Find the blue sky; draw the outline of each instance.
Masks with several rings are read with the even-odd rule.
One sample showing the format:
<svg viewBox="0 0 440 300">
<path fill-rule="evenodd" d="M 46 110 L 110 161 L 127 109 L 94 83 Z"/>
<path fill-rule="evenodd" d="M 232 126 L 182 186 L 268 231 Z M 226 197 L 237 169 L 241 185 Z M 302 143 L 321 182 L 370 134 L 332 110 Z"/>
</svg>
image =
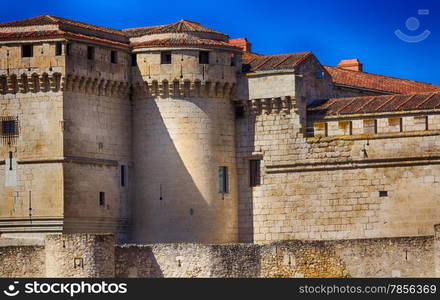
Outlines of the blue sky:
<svg viewBox="0 0 440 300">
<path fill-rule="evenodd" d="M 229 0 L 215 1 L 161 1 L 119 0 L 93 1 L 89 0 L 61 1 L 38 0 L 40 1 L 9 1 L 0 12 L 0 22 L 4 22 L 38 15 L 49 14 L 118 29 L 171 23 L 181 19 L 187 19 L 199 22 L 206 26 L 229 34 L 232 38 L 247 37 L 252 44 L 254 53 L 270 54 L 312 51 L 324 65 L 335 65 L 343 58 L 357 58 L 364 63 L 364 71 L 428 82 L 440 85 L 440 1 L 436 0 L 427 1 L 383 0 L 353 1 L 341 0 L 262 1 L 258 0 L 250 1 Z M 431 33 L 425 40 L 415 43 L 408 43 L 401 40 L 393 33 L 399 29 L 408 36 L 417 36 L 427 30 Z M 419 14 L 420 9 L 426 10 Z"/>
</svg>

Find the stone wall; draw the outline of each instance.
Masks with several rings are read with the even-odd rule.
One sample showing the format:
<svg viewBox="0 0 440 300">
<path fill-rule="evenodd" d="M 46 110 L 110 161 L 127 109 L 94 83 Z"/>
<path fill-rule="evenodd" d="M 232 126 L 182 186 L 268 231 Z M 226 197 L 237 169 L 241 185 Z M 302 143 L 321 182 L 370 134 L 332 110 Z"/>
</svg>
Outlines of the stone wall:
<svg viewBox="0 0 440 300">
<path fill-rule="evenodd" d="M 305 277 L 309 278 L 336 277 L 431 277 L 438 276 L 438 226 L 435 235 L 431 236 L 349 240 L 310 241 L 292 240 L 261 245 L 255 244 L 202 244 L 186 243 L 139 245 L 133 244 L 115 245 L 114 235 L 92 234 L 76 234 L 50 235 L 46 237 L 45 245 L 16 245 L 2 243 L 0 247 L 0 276 L 5 277 L 115 277 L 123 278 L 132 277 L 152 278 L 175 277 L 183 278 L 236 277 L 247 278 L 270 277 Z"/>
<path fill-rule="evenodd" d="M 1 119 L 10 117 L 17 118 L 18 137 L 12 139 L 10 145 L 7 139 L 3 138 L 0 144 L 0 199 L 2 199 L 0 206 L 0 230 L 4 236 L 10 233 L 25 232 L 57 231 L 61 229 L 61 221 L 63 210 L 63 175 L 61 162 L 63 155 L 63 103 L 62 92 L 46 91 L 38 93 L 25 92 L 0 94 L 0 99 L 2 110 L 0 115 Z"/>
<path fill-rule="evenodd" d="M 127 229 L 130 210 L 129 199 L 133 184 L 131 173 L 132 162 L 131 151 L 132 147 L 131 130 L 131 103 L 127 98 L 116 95 L 98 95 L 74 92 L 64 92 L 64 111 L 65 125 L 64 140 L 65 148 L 64 152 L 68 161 L 64 165 L 64 190 L 65 206 L 64 211 L 65 221 L 64 232 L 119 232 L 121 240 L 127 240 Z M 104 193 L 104 202 L 100 204 L 100 193 Z M 120 181 L 124 174 L 124 186 Z M 125 167 L 123 175 L 121 166 Z"/>
<path fill-rule="evenodd" d="M 52 235 L 47 235 L 45 241 L 45 256 L 46 254 L 45 265 L 46 269 L 45 276 L 50 277 L 114 277 L 115 271 L 115 253 L 114 249 L 115 239 L 114 235 L 106 234 L 56 234 Z"/>
<path fill-rule="evenodd" d="M 289 114 L 270 111 L 248 111 L 246 117 L 237 120 L 237 160 L 239 180 L 239 223 L 240 241 L 253 241 L 259 243 L 296 239 L 311 239 L 315 240 L 372 238 L 433 235 L 433 225 L 439 222 L 440 207 L 438 203 L 440 183 L 438 161 L 440 150 L 438 142 L 438 116 L 433 114 L 423 118 L 407 115 L 403 121 L 403 132 L 390 132 L 387 117 L 378 121 L 378 131 L 359 134 L 363 120 L 352 120 L 352 135 L 342 135 L 346 120 L 328 120 L 327 137 L 308 138 L 304 133 L 300 100 L 296 99 Z M 249 159 L 262 159 L 261 184 L 255 187 L 249 187 Z"/>
<path fill-rule="evenodd" d="M 46 277 L 45 266 L 45 250 L 44 246 L 34 246 L 30 245 L 20 246 L 9 246 L 0 246 L 0 277 Z"/>
</svg>

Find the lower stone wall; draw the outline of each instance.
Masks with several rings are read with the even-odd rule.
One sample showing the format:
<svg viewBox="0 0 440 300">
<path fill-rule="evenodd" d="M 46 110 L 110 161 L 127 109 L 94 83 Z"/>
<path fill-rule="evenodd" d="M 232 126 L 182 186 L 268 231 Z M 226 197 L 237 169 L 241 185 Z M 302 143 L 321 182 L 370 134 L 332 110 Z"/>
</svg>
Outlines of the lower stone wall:
<svg viewBox="0 0 440 300">
<path fill-rule="evenodd" d="M 48 235 L 44 245 L 0 245 L 0 277 L 119 277 L 168 278 L 172 277 L 197 278 L 221 277 L 225 278 L 240 277 L 247 278 L 270 277 L 304 277 L 308 278 L 339 277 L 431 277 L 440 276 L 436 268 L 439 263 L 438 246 L 434 236 L 347 240 L 319 241 L 282 241 L 263 245 L 255 244 L 195 244 L 187 243 L 140 245 L 131 244 L 114 246 L 114 235 L 90 234 Z"/>
<path fill-rule="evenodd" d="M 116 277 L 217 277 L 307 277 L 312 278 L 321 277 L 431 277 L 435 276 L 434 258 L 434 240 L 432 236 L 425 237 L 369 239 L 332 241 L 284 241 L 264 245 L 244 244 L 209 245 L 195 244 L 122 245 L 116 247 Z"/>
<path fill-rule="evenodd" d="M 434 245 L 432 236 L 425 237 L 369 239 L 333 241 L 312 241 L 308 242 L 300 241 L 290 241 L 273 243 L 261 246 L 261 277 L 305 277 L 309 278 L 340 277 L 435 277 L 434 258 Z"/>
<path fill-rule="evenodd" d="M 155 244 L 153 245 L 127 245 L 117 246 L 115 251 L 116 259 L 116 277 L 140 277 L 151 278 L 174 277 L 196 278 L 219 277 L 258 277 L 259 273 L 260 265 L 259 247 L 257 245 L 237 244 L 214 245 L 192 244 Z"/>
<path fill-rule="evenodd" d="M 45 250 L 44 246 L 31 246 L 28 245 L 24 246 L 0 246 L 0 277 L 45 277 L 46 273 L 45 266 Z"/>
</svg>

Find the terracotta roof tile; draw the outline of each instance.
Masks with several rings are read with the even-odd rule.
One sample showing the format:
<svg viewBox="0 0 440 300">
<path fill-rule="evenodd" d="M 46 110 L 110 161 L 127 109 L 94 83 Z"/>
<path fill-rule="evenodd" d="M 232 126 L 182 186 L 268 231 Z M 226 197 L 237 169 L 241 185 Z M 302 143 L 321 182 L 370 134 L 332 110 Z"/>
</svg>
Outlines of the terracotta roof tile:
<svg viewBox="0 0 440 300">
<path fill-rule="evenodd" d="M 251 72 L 254 71 L 282 70 L 288 69 L 292 69 L 303 61 L 313 53 L 310 52 L 304 52 L 300 53 L 296 53 L 275 55 L 262 55 L 251 53 L 244 53 L 243 58 L 244 69 Z"/>
<path fill-rule="evenodd" d="M 152 40 L 138 43 L 132 43 L 133 48 L 140 48 L 144 47 L 148 48 L 167 47 L 177 47 L 181 46 L 190 47 L 205 47 L 222 48 L 238 50 L 241 50 L 241 48 L 230 44 L 229 43 L 216 40 L 195 38 L 196 37 L 189 37 L 185 38 L 172 38 Z"/>
<path fill-rule="evenodd" d="M 227 37 L 227 35 L 222 33 L 206 27 L 196 22 L 186 20 L 182 20 L 175 23 L 170 24 L 166 25 L 154 26 L 135 28 L 127 29 L 122 29 L 128 36 L 132 37 L 146 35 L 168 33 L 175 33 L 196 32 L 200 32 L 216 34 L 222 36 Z"/>
<path fill-rule="evenodd" d="M 404 111 L 421 110 L 440 109 L 440 92 L 435 92 L 433 93 L 403 94 L 399 95 L 391 95 L 369 96 L 360 97 L 334 98 L 329 99 L 324 102 L 322 100 L 312 103 L 308 106 L 308 110 L 310 113 L 322 115 L 337 115 L 360 114 L 374 113 L 393 112 Z"/>
<path fill-rule="evenodd" d="M 336 67 L 324 66 L 325 68 L 331 75 L 334 83 L 341 85 L 362 88 L 386 92 L 393 93 L 419 93 L 440 91 L 440 87 L 432 84 L 397 78 L 375 74 L 363 72 L 341 69 Z"/>
<path fill-rule="evenodd" d="M 124 34 L 122 31 L 101 26 L 98 26 L 85 23 L 68 19 L 63 18 L 49 15 L 40 16 L 14 21 L 4 23 L 0 23 L 0 27 L 22 27 L 44 25 L 57 24 L 61 24 L 73 26 L 91 30 L 99 31 L 113 34 L 123 36 Z"/>
</svg>

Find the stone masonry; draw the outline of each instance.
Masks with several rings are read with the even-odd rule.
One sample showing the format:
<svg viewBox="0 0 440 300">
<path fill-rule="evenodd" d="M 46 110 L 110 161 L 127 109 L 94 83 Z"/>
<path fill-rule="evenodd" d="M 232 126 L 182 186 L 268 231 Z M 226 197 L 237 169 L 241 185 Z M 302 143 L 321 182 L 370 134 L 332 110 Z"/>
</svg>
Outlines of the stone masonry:
<svg viewBox="0 0 440 300">
<path fill-rule="evenodd" d="M 390 259 L 401 262 L 394 253 L 402 244 L 426 254 L 423 266 L 434 265 L 432 255 L 427 253 L 434 235 L 434 225 L 440 222 L 440 86 L 363 72 L 364 65 L 356 59 L 344 60 L 336 67 L 323 66 L 312 52 L 269 55 L 253 53 L 247 39 L 230 39 L 228 35 L 187 20 L 165 25 L 118 30 L 47 15 L 0 24 L 0 238 L 43 238 L 47 234 L 61 234 L 46 239 L 45 258 L 36 259 L 32 264 L 45 264 L 49 276 L 204 276 L 368 276 L 378 270 L 362 271 L 350 268 L 343 245 L 362 253 L 363 245 L 372 251 L 390 251 Z M 59 254 L 60 245 L 81 243 L 75 234 L 93 234 L 99 231 L 112 235 L 86 238 L 85 247 L 72 254 Z M 200 262 L 193 258 L 177 259 L 180 271 L 168 270 L 176 265 L 165 257 L 170 253 L 185 257 L 191 250 L 199 254 Z M 83 263 L 92 266 L 81 273 L 68 270 L 73 256 L 84 257 Z M 432 275 L 434 271 L 415 269 L 408 265 L 408 270 L 395 271 L 403 276 Z M 317 256 L 332 257 L 316 270 L 310 270 L 308 261 Z M 103 253 L 88 248 L 111 247 L 113 235 L 117 243 L 131 243 Z M 114 266 L 101 269 L 92 261 L 104 258 L 115 262 Z M 286 260 L 297 268 L 271 270 L 274 262 L 285 264 Z M 248 265 L 249 274 L 236 273 L 236 264 Z M 233 262 L 227 255 L 238 252 L 242 256 Z M 383 276 L 392 276 L 395 265 L 391 264 Z M 285 251 L 299 253 L 296 258 L 282 256 Z M 36 246 L 33 250 L 40 257 L 42 249 Z"/>
</svg>

